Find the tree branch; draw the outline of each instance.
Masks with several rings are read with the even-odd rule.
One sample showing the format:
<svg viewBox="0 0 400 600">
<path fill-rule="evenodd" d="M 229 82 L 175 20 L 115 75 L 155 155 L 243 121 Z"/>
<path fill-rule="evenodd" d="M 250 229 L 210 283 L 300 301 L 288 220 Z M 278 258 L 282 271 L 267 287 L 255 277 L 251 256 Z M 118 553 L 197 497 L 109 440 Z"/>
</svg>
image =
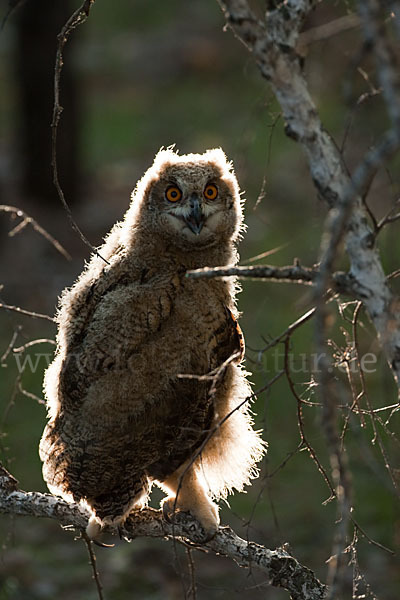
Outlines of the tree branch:
<svg viewBox="0 0 400 600">
<path fill-rule="evenodd" d="M 306 153 L 312 178 L 319 194 L 333 211 L 327 236 L 326 255 L 322 257 L 322 263 L 330 267 L 343 237 L 351 265 L 350 273 L 363 292 L 363 302 L 368 314 L 375 326 L 389 365 L 392 370 L 398 386 L 400 387 L 400 313 L 398 304 L 389 287 L 375 245 L 375 236 L 368 223 L 368 217 L 360 195 L 372 171 L 398 149 L 400 140 L 398 126 L 386 133 L 380 145 L 368 153 L 352 178 L 347 171 L 338 148 L 321 123 L 316 107 L 310 95 L 296 48 L 303 20 L 316 3 L 311 0 L 301 0 L 278 3 L 276 8 L 267 12 L 264 20 L 257 19 L 246 0 L 219 0 L 228 25 L 252 54 L 264 78 L 268 80 L 281 106 L 287 135 L 300 143 Z M 397 81 L 396 74 L 386 74 L 384 84 L 390 85 L 386 97 L 392 103 L 397 94 L 392 94 L 391 90 Z M 381 54 L 376 61 L 385 61 L 385 68 L 390 70 L 394 60 L 391 54 L 391 63 Z M 391 104 L 390 113 L 394 119 L 398 113 Z M 326 284 L 325 279 L 319 282 L 320 291 Z M 327 268 L 322 272 L 333 272 Z"/>
<path fill-rule="evenodd" d="M 320 362 L 318 376 L 319 392 L 323 406 L 323 423 L 329 451 L 338 501 L 338 524 L 334 550 L 329 570 L 330 598 L 342 597 L 344 557 L 351 506 L 351 486 L 344 453 L 338 433 L 336 407 L 338 400 L 338 391 L 326 349 L 326 331 L 328 323 L 324 298 L 333 278 L 334 265 L 344 239 L 351 266 L 349 274 L 358 288 L 363 290 L 362 300 L 369 316 L 373 322 L 397 384 L 400 389 L 400 309 L 398 301 L 391 291 L 375 246 L 375 232 L 371 229 L 362 196 L 367 182 L 371 180 L 371 175 L 399 149 L 400 137 L 399 117 L 400 111 L 398 70 L 394 68 L 395 60 L 383 32 L 383 13 L 376 0 L 368 0 L 358 3 L 366 40 L 374 53 L 380 74 L 380 81 L 393 126 L 385 133 L 377 147 L 369 150 L 352 176 L 348 172 L 337 146 L 323 127 L 302 71 L 302 62 L 298 54 L 299 34 L 305 18 L 317 2 L 310 0 L 289 0 L 277 3 L 271 1 L 264 20 L 257 19 L 251 9 L 247 0 L 219 0 L 229 26 L 252 54 L 263 76 L 269 83 L 282 109 L 286 134 L 300 143 L 307 156 L 311 176 L 320 196 L 326 201 L 330 209 L 322 242 L 320 266 L 314 277 L 316 310 L 315 337 L 317 354 L 326 358 Z"/>
<path fill-rule="evenodd" d="M 305 285 L 314 285 L 319 275 L 319 269 L 316 267 L 306 267 L 296 262 L 292 265 L 280 267 L 272 265 L 242 266 L 234 267 L 209 267 L 188 271 L 185 276 L 192 278 L 201 278 L 230 277 L 235 276 L 239 278 L 266 280 L 294 283 Z M 331 275 L 331 285 L 335 292 L 348 295 L 357 298 L 362 299 L 365 291 L 360 287 L 350 273 L 336 272 Z"/>
<path fill-rule="evenodd" d="M 162 511 L 147 508 L 132 513 L 120 530 L 125 540 L 130 541 L 137 537 L 149 537 L 169 539 L 175 538 L 184 543 L 188 543 L 227 557 L 235 561 L 241 567 L 258 569 L 265 574 L 271 586 L 283 588 L 288 591 L 292 600 L 322 600 L 326 593 L 326 586 L 319 581 L 311 570 L 301 564 L 283 548 L 271 550 L 253 542 L 244 541 L 228 527 L 221 527 L 213 539 L 206 544 L 200 544 L 204 536 L 201 526 L 187 513 L 177 513 L 173 524 L 165 521 L 162 516 Z M 72 526 L 79 530 L 85 530 L 90 514 L 85 508 L 77 504 L 69 503 L 53 495 L 34 492 L 26 492 L 19 490 L 17 481 L 4 467 L 0 466 L 0 513 L 54 519 L 63 526 Z M 115 533 L 115 529 L 108 527 L 104 531 Z"/>
</svg>

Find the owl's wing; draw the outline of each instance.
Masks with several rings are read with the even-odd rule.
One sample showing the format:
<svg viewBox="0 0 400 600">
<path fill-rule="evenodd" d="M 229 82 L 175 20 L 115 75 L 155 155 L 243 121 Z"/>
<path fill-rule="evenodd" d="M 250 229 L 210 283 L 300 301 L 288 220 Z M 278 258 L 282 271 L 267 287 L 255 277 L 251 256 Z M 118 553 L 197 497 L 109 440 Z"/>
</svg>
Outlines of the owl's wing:
<svg viewBox="0 0 400 600">
<path fill-rule="evenodd" d="M 153 429 L 149 432 L 148 439 L 154 438 L 154 426 L 157 431 L 158 446 L 154 463 L 148 465 L 148 472 L 154 478 L 162 481 L 186 461 L 207 437 L 215 415 L 215 394 L 220 395 L 220 389 L 225 373 L 231 362 L 238 363 L 242 360 L 244 352 L 243 334 L 233 313 L 228 307 L 220 305 L 220 310 L 215 310 L 213 327 L 207 344 L 203 345 L 204 361 L 201 365 L 202 372 L 199 377 L 171 377 L 170 390 L 165 396 L 163 400 L 168 412 L 164 414 L 159 402 L 148 408 L 147 416 Z M 193 374 L 198 373 L 200 356 L 196 352 L 191 367 Z M 208 375 L 204 379 L 201 375 Z M 143 427 L 142 421 L 139 427 Z M 153 448 L 157 445 L 153 442 Z"/>
<path fill-rule="evenodd" d="M 224 313 L 221 317 L 220 321 L 217 325 L 213 336 L 210 342 L 211 346 L 211 353 L 210 370 L 217 369 L 231 359 L 233 363 L 240 363 L 244 356 L 245 348 L 243 333 L 236 318 L 231 310 L 225 306 Z"/>
<path fill-rule="evenodd" d="M 142 287 L 136 284 L 120 286 L 110 291 L 100 299 L 86 327 L 69 344 L 64 357 L 59 374 L 61 403 L 65 405 L 69 403 L 78 404 L 83 401 L 90 386 L 108 372 L 114 372 L 117 379 L 118 373 L 128 369 L 128 361 L 133 354 L 140 352 L 140 346 L 161 328 L 162 324 L 170 315 L 179 285 L 178 279 L 173 279 L 168 284 L 161 287 L 147 285 Z"/>
<path fill-rule="evenodd" d="M 238 354 L 237 361 L 238 363 L 244 358 L 245 350 L 245 346 L 243 333 L 238 322 L 236 318 L 230 309 L 226 308 L 228 315 L 228 319 L 230 332 L 232 343 L 234 347 L 234 352 Z"/>
</svg>

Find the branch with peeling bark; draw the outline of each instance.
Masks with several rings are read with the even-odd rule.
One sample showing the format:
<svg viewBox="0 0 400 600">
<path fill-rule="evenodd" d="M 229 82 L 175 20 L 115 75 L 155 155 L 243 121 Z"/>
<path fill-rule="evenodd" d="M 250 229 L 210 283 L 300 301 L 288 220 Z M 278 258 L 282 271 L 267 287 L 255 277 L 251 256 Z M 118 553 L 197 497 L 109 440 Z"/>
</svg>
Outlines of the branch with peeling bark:
<svg viewBox="0 0 400 600">
<path fill-rule="evenodd" d="M 264 573 L 270 585 L 287 590 L 293 600 L 322 600 L 326 593 L 326 586 L 317 579 L 312 571 L 302 565 L 284 548 L 271 550 L 253 542 L 242 540 L 230 527 L 220 527 L 215 537 L 206 544 L 201 544 L 201 549 L 231 558 L 241 567 L 258 569 Z M 19 490 L 17 481 L 5 468 L 0 466 L 0 513 L 54 519 L 63 526 L 71 526 L 81 532 L 87 527 L 89 513 L 85 508 L 77 504 L 71 504 L 53 495 L 34 492 L 26 492 Z M 178 513 L 173 524 L 166 522 L 162 516 L 162 512 L 149 508 L 132 513 L 119 532 L 128 541 L 141 536 L 168 539 L 175 539 L 183 543 L 199 546 L 204 535 L 200 525 L 187 513 Z M 115 533 L 115 529 L 109 527 L 106 531 Z"/>
</svg>

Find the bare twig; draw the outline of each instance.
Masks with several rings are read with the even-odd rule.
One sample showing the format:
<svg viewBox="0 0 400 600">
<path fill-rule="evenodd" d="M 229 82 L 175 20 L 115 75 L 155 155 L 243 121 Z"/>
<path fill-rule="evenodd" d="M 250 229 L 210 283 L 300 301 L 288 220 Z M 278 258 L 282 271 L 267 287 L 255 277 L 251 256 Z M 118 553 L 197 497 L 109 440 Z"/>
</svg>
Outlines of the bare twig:
<svg viewBox="0 0 400 600">
<path fill-rule="evenodd" d="M 29 316 L 33 318 L 39 318 L 47 320 L 52 322 L 56 322 L 54 318 L 47 315 L 26 310 L 16 306 L 10 305 L 0 302 L 0 308 L 7 310 L 13 311 L 18 313 L 21 314 Z"/>
<path fill-rule="evenodd" d="M 359 569 L 357 546 L 358 540 L 358 532 L 357 527 L 354 527 L 353 537 L 352 541 L 346 549 L 346 552 L 350 554 L 349 566 L 353 565 L 353 582 L 352 599 L 361 599 L 379 600 L 377 596 L 372 591 L 364 576 Z"/>
<path fill-rule="evenodd" d="M 11 237 L 13 237 L 29 224 L 30 226 L 54 246 L 57 251 L 64 256 L 67 260 L 71 260 L 71 256 L 55 238 L 38 224 L 36 220 L 29 216 L 26 212 L 19 208 L 7 205 L 0 205 L 0 211 L 11 213 L 15 217 L 19 217 L 22 219 L 16 227 L 7 234 Z"/>
<path fill-rule="evenodd" d="M 1 416 L 0 421 L 0 434 L 7 419 L 9 414 L 12 408 L 15 404 L 15 400 L 17 396 L 18 392 L 18 387 L 21 380 L 22 375 L 23 374 L 19 373 L 16 378 L 10 398 Z M 2 436 L 0 435 L 0 449 L 1 451 L 7 466 L 8 466 L 9 462 L 8 458 L 6 456 L 6 449 L 2 442 Z M 1 469 L 0 471 L 0 478 L 1 476 Z"/>
<path fill-rule="evenodd" d="M 381 436 L 376 425 L 376 418 L 375 414 L 377 411 L 373 409 L 370 400 L 366 385 L 364 372 L 361 366 L 359 351 L 358 328 L 358 321 L 362 305 L 360 302 L 355 309 L 353 320 L 353 334 L 355 355 L 362 389 L 362 395 L 367 405 L 367 411 L 364 412 L 369 415 L 374 435 L 374 442 L 377 441 L 385 465 L 397 495 L 400 499 L 400 488 L 394 471 L 390 463 L 388 455 Z"/>
<path fill-rule="evenodd" d="M 192 600 L 196 600 L 197 596 L 196 583 L 195 569 L 195 565 L 191 548 L 187 547 L 186 552 L 188 563 L 190 579 L 190 587 L 188 593 L 188 597 Z"/>
<path fill-rule="evenodd" d="M 329 449 L 332 475 L 335 487 L 335 493 L 338 503 L 338 519 L 333 551 L 329 562 L 328 579 L 330 587 L 329 600 L 342 597 L 344 581 L 344 553 L 347 541 L 347 535 L 351 509 L 351 485 L 347 465 L 347 460 L 340 439 L 337 426 L 337 386 L 333 376 L 333 370 L 326 349 L 326 314 L 324 310 L 319 310 L 316 314 L 315 330 L 316 348 L 320 358 L 318 368 L 318 391 L 323 405 L 322 416 L 322 425 Z"/>
<path fill-rule="evenodd" d="M 13 347 L 12 351 L 14 352 L 12 353 L 19 353 L 23 352 L 30 347 L 36 345 L 45 343 L 49 344 L 56 345 L 56 342 L 54 340 L 45 338 L 40 338 L 42 339 L 38 339 L 30 341 L 23 345 L 18 347 Z"/>
<path fill-rule="evenodd" d="M 82 538 L 86 545 L 89 557 L 89 561 L 92 569 L 93 576 L 96 586 L 98 596 L 99 600 L 104 600 L 103 592 L 103 588 L 100 580 L 100 576 L 97 567 L 96 561 L 96 557 L 93 546 L 93 543 L 87 535 L 86 532 L 82 532 Z"/>
<path fill-rule="evenodd" d="M 298 328 L 313 317 L 315 313 L 315 308 L 312 308 L 299 318 L 293 323 L 283 332 L 275 338 L 259 351 L 259 353 L 263 353 L 275 346 L 283 339 L 289 336 Z"/>
<path fill-rule="evenodd" d="M 315 268 L 308 268 L 297 263 L 290 266 L 280 267 L 268 265 L 247 266 L 225 267 L 209 267 L 188 271 L 186 276 L 190 278 L 239 277 L 243 278 L 290 282 L 294 282 L 306 285 L 310 285 L 314 282 L 318 270 Z"/>
<path fill-rule="evenodd" d="M 356 528 L 361 534 L 370 544 L 375 546 L 392 555 L 395 555 L 395 553 L 392 549 L 388 548 L 375 540 L 372 539 L 359 524 L 352 515 L 351 519 L 353 523 Z"/>
<path fill-rule="evenodd" d="M 256 255 L 244 260 L 245 261 L 241 261 L 243 265 L 243 263 L 251 263 L 261 259 L 272 255 L 278 252 L 284 248 L 288 246 L 288 244 L 283 244 L 279 246 L 266 251 Z"/>
<path fill-rule="evenodd" d="M 389 43 L 385 28 L 385 24 L 386 10 L 384 4 L 378 0 L 358 0 L 358 9 L 361 19 L 366 44 L 371 48 L 374 56 L 377 68 L 377 75 L 381 85 L 387 108 L 390 117 L 394 128 L 398 137 L 400 134 L 400 84 L 399 71 L 394 52 Z"/>
<path fill-rule="evenodd" d="M 287 454 L 287 455 L 281 462 L 278 466 L 274 468 L 274 470 L 270 472 L 265 475 L 265 479 L 269 479 L 275 476 L 277 472 L 278 472 L 283 469 L 286 465 L 298 452 L 304 448 L 304 444 L 301 440 L 300 442 L 296 448 Z"/>
<path fill-rule="evenodd" d="M 52 130 L 52 158 L 51 163 L 53 174 L 53 181 L 62 204 L 67 214 L 70 223 L 72 227 L 80 237 L 83 242 L 100 258 L 108 264 L 107 260 L 101 256 L 94 246 L 89 241 L 83 233 L 75 221 L 60 184 L 58 175 L 57 156 L 57 139 L 58 127 L 63 108 L 60 104 L 60 81 L 63 64 L 63 55 L 64 47 L 72 31 L 87 20 L 92 6 L 95 0 L 85 0 L 81 6 L 73 13 L 63 27 L 58 37 L 58 42 L 54 74 L 54 97 L 53 114 L 51 126 Z"/>
<path fill-rule="evenodd" d="M 45 405 L 46 403 L 44 399 L 28 391 L 23 388 L 21 383 L 19 380 L 18 385 L 18 389 L 21 394 L 31 399 L 36 401 L 39 404 Z"/>
<path fill-rule="evenodd" d="M 335 492 L 327 474 L 318 457 L 314 449 L 308 441 L 305 433 L 303 413 L 302 412 L 302 401 L 298 394 L 293 380 L 291 374 L 289 363 L 289 354 L 290 334 L 288 334 L 285 340 L 285 373 L 291 391 L 297 403 L 297 411 L 299 432 L 302 446 L 306 447 L 311 457 L 318 469 L 330 491 L 330 497 L 325 502 L 327 503 L 336 496 Z"/>
<path fill-rule="evenodd" d="M 14 346 L 18 336 L 21 330 L 21 326 L 18 326 L 13 333 L 12 337 L 9 344 L 7 348 L 3 354 L 0 358 L 0 365 L 5 363 L 11 351 L 15 351 L 15 347 Z"/>
<path fill-rule="evenodd" d="M 395 211 L 399 210 L 400 203 L 400 199 L 397 199 L 393 206 L 387 213 L 376 225 L 376 230 L 379 231 L 385 226 L 390 223 L 392 223 L 400 219 L 400 212 L 395 213 L 397 212 Z"/>
<path fill-rule="evenodd" d="M 309 44 L 324 40 L 348 30 L 356 28 L 360 26 L 360 19 L 358 15 L 354 14 L 348 14 L 321 25 L 308 29 L 300 34 L 298 44 L 298 51 L 300 52 Z"/>
<path fill-rule="evenodd" d="M 332 210 L 327 220 L 326 233 L 322 238 L 321 249 L 322 257 L 314 295 L 316 307 L 315 318 L 314 338 L 316 351 L 319 357 L 318 368 L 316 375 L 318 383 L 318 392 L 322 405 L 322 425 L 329 451 L 332 475 L 335 487 L 335 495 L 337 502 L 338 519 L 331 558 L 328 563 L 329 600 L 333 600 L 342 596 L 344 584 L 345 556 L 348 529 L 351 511 L 351 487 L 344 448 L 339 436 L 337 420 L 338 392 L 338 387 L 333 375 L 333 365 L 329 355 L 327 346 L 328 312 L 324 298 L 333 272 L 334 264 L 345 229 L 345 219 L 340 217 L 345 213 L 348 219 L 352 213 L 352 205 L 349 201 L 345 206 L 341 205 L 340 210 Z"/>
</svg>

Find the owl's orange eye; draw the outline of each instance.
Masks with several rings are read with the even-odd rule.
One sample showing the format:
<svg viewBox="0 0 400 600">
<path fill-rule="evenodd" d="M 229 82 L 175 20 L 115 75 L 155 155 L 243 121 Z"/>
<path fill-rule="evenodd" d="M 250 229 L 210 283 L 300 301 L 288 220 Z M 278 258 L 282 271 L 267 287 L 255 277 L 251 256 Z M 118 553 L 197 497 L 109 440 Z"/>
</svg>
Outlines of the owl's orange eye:
<svg viewBox="0 0 400 600">
<path fill-rule="evenodd" d="M 205 198 L 209 200 L 214 200 L 218 195 L 218 189 L 216 185 L 212 184 L 208 184 L 205 188 L 203 193 Z"/>
<path fill-rule="evenodd" d="M 171 202 L 176 202 L 180 200 L 182 196 L 182 193 L 180 189 L 176 186 L 171 186 L 166 189 L 165 194 L 167 200 Z"/>
</svg>

